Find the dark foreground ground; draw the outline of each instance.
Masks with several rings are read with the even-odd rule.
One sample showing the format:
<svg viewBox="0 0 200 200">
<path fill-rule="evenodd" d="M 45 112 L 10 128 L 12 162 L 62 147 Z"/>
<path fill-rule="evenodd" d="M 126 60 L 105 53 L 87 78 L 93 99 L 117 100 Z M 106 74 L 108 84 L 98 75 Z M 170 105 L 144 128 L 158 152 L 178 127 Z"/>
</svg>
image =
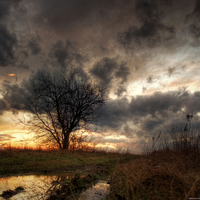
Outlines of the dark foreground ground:
<svg viewBox="0 0 200 200">
<path fill-rule="evenodd" d="M 62 183 L 59 187 L 55 187 L 52 191 L 49 199 L 76 199 L 77 195 L 89 187 L 100 179 L 108 179 L 116 167 L 118 165 L 129 162 L 139 157 L 138 155 L 114 153 L 98 152 L 71 151 L 48 151 L 25 149 L 17 149 L 11 148 L 9 149 L 0 151 L 0 175 L 3 176 L 21 175 L 28 174 L 42 174 L 62 172 L 75 172 L 76 174 L 74 178 L 70 182 Z M 7 198 L 17 194 L 18 192 L 22 192 L 17 190 L 9 190 L 2 192 L 2 197 Z M 83 178 L 79 175 L 84 173 L 86 174 Z"/>
<path fill-rule="evenodd" d="M 89 187 L 94 182 L 103 177 L 108 179 L 110 184 L 110 193 L 107 197 L 108 200 L 119 199 L 127 200 L 142 199 L 186 199 L 200 199 L 200 155 L 199 151 L 193 153 L 171 150 L 163 150 L 155 151 L 143 156 L 127 154 L 123 154 L 99 152 L 72 152 L 20 150 L 16 151 L 12 150 L 7 150 L 3 151 L 0 151 L 0 175 L 7 175 L 33 173 L 64 172 L 74 171 L 78 174 L 69 182 L 59 187 L 59 190 L 54 191 L 49 199 L 74 199 L 74 195 Z M 83 178 L 78 175 L 82 173 L 88 174 Z"/>
</svg>

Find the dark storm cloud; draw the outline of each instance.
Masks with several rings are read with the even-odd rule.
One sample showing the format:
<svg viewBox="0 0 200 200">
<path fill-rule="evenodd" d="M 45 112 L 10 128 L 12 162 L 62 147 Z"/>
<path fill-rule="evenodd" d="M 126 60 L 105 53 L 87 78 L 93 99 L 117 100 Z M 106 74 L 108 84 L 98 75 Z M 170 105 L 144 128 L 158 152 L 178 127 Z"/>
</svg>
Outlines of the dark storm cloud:
<svg viewBox="0 0 200 200">
<path fill-rule="evenodd" d="M 128 108 L 129 104 L 128 99 L 126 98 L 118 98 L 120 99 L 112 100 L 112 99 L 107 101 L 106 106 L 105 105 L 102 109 L 102 115 L 100 121 L 97 123 L 101 126 L 106 126 L 114 129 L 117 128 L 121 127 L 130 117 L 130 113 Z"/>
<path fill-rule="evenodd" d="M 8 16 L 9 10 L 9 4 L 6 3 L 6 0 L 5 1 L 1 1 L 0 4 L 0 19 L 4 18 L 7 14 Z"/>
<path fill-rule="evenodd" d="M 39 2 L 42 10 L 41 11 L 41 15 L 37 17 L 40 23 L 41 21 L 41 17 L 46 17 L 48 20 L 48 24 L 54 27 L 60 28 L 64 25 L 69 26 L 73 23 L 78 19 L 81 18 L 85 18 L 85 16 L 89 15 L 89 14 L 92 9 L 93 8 L 98 5 L 98 2 L 93 0 L 89 0 L 86 2 L 83 0 L 70 0 L 66 1 L 62 0 L 51 0 L 43 1 L 41 0 L 37 2 Z"/>
<path fill-rule="evenodd" d="M 194 9 L 192 15 L 200 15 L 200 1 L 199 0 L 195 0 L 195 4 Z"/>
<path fill-rule="evenodd" d="M 199 38 L 200 34 L 200 27 L 196 24 L 191 24 L 189 28 L 190 32 L 197 38 Z"/>
<path fill-rule="evenodd" d="M 9 14 L 10 10 L 10 8 L 12 5 L 17 6 L 20 1 L 21 3 L 21 0 L 1 0 L 0 3 L 0 20 L 3 20 L 5 17 L 6 16 Z"/>
<path fill-rule="evenodd" d="M 0 24 L 0 66 L 6 66 L 13 63 L 14 61 L 14 52 L 13 48 L 17 43 L 15 35 L 11 34 L 4 25 Z"/>
<path fill-rule="evenodd" d="M 173 91 L 164 93 L 156 92 L 152 95 L 146 96 L 140 96 L 132 97 L 131 101 L 125 98 L 119 98 L 115 100 L 109 100 L 103 110 L 101 119 L 98 124 L 102 127 L 108 127 L 115 130 L 118 130 L 123 127 L 129 122 L 134 125 L 139 126 L 139 129 L 146 130 L 150 132 L 159 129 L 163 128 L 162 123 L 170 127 L 173 126 L 181 126 L 186 123 L 186 114 L 193 113 L 197 120 L 199 118 L 197 114 L 200 110 L 200 106 L 198 102 L 200 101 L 200 92 L 196 92 L 192 94 L 184 89 L 180 89 L 177 91 Z"/>
<path fill-rule="evenodd" d="M 120 97 L 124 94 L 123 93 L 127 91 L 127 89 L 123 84 L 119 84 L 115 90 L 114 93 L 119 97 Z"/>
<path fill-rule="evenodd" d="M 122 62 L 115 74 L 116 79 L 117 78 L 121 78 L 122 79 L 122 83 L 127 81 L 127 78 L 130 73 L 130 69 L 125 65 L 128 65 L 124 62 Z"/>
<path fill-rule="evenodd" d="M 124 85 L 122 85 L 126 82 L 127 82 L 128 75 L 130 74 L 130 71 L 125 62 L 118 63 L 117 60 L 118 59 L 105 57 L 103 59 L 95 63 L 93 67 L 91 68 L 89 72 L 96 78 L 99 80 L 100 85 L 108 87 L 111 83 L 114 78 L 116 78 L 120 83 L 116 89 L 116 94 L 119 94 L 119 97 L 126 89 Z"/>
<path fill-rule="evenodd" d="M 141 30 L 133 26 L 129 27 L 127 31 L 123 32 L 120 32 L 118 35 L 118 41 L 125 47 L 130 47 L 133 42 L 137 43 L 137 45 L 141 45 L 142 40 L 146 38 L 151 35 L 154 36 L 155 36 L 156 31 L 154 30 L 152 30 L 156 28 L 155 27 L 150 25 L 146 24 L 146 28 L 145 25 L 142 28 L 141 26 Z M 155 38 L 150 38 L 150 42 L 149 45 L 151 46 L 155 44 L 157 42 L 159 42 L 159 38 L 153 37 Z M 146 32 L 148 34 L 143 34 L 144 31 L 144 33 Z M 152 29 L 150 33 L 149 30 Z"/>
<path fill-rule="evenodd" d="M 193 41 L 191 43 L 192 46 L 196 46 L 195 47 L 200 45 L 199 39 L 200 37 L 200 19 L 199 21 L 200 13 L 200 1 L 198 0 L 196 0 L 194 5 L 194 9 L 193 10 L 190 14 L 186 15 L 186 22 L 189 24 L 188 27 L 189 32 L 193 38 Z"/>
<path fill-rule="evenodd" d="M 156 45 L 160 45 L 162 41 L 165 41 L 170 39 L 174 36 L 175 32 L 175 30 L 173 26 L 167 25 L 161 22 L 161 17 L 162 17 L 160 13 L 158 2 L 154 0 L 149 1 L 145 0 L 141 0 L 136 2 L 135 9 L 138 21 L 140 22 L 140 26 L 131 25 L 127 30 L 123 32 L 119 32 L 117 41 L 118 40 L 124 47 L 146 46 L 151 47 L 155 47 Z"/>
<path fill-rule="evenodd" d="M 134 132 L 135 132 L 134 129 L 131 128 L 130 125 L 126 124 L 123 126 L 123 129 L 122 134 L 129 138 L 131 138 L 132 137 Z"/>
<path fill-rule="evenodd" d="M 168 111 L 176 113 L 181 110 L 181 108 L 186 106 L 188 105 L 188 101 L 190 101 L 190 96 L 191 96 L 188 91 L 179 91 L 171 92 L 173 91 L 165 93 L 157 92 L 156 91 L 153 95 L 147 96 L 139 96 L 133 97 L 129 105 L 130 112 L 134 114 L 134 115 L 138 117 L 142 117 L 148 115 L 154 116 L 158 114 L 162 115 L 166 111 Z"/>
<path fill-rule="evenodd" d="M 2 115 L 4 110 L 5 111 L 8 109 L 7 106 L 6 102 L 2 99 L 0 99 L 0 115 Z"/>
<path fill-rule="evenodd" d="M 86 59 L 78 50 L 76 43 L 72 42 L 68 40 L 69 41 L 64 42 L 62 41 L 58 41 L 54 44 L 53 45 L 51 50 L 49 54 L 50 59 L 51 58 L 62 67 L 64 68 L 67 67 L 74 65 L 82 65 L 82 64 L 85 60 Z"/>
<path fill-rule="evenodd" d="M 24 86 L 24 85 L 28 86 L 28 84 L 24 82 L 23 81 L 22 85 L 15 84 L 11 85 L 10 84 L 4 85 L 4 88 L 3 99 L 7 104 L 10 110 L 18 110 L 16 111 L 24 110 L 25 106 L 25 103 L 27 95 L 27 91 Z"/>
<path fill-rule="evenodd" d="M 34 17 L 36 26 L 49 32 L 55 33 L 62 39 L 70 38 L 74 41 L 79 42 L 83 45 L 92 49 L 91 54 L 95 55 L 100 54 L 105 57 L 112 53 L 109 47 L 110 41 L 117 38 L 118 42 L 126 47 L 132 47 L 138 50 L 141 47 L 161 47 L 163 43 L 168 50 L 173 46 L 182 45 L 189 42 L 183 37 L 179 37 L 178 33 L 187 37 L 186 34 L 188 34 L 184 25 L 185 16 L 189 13 L 186 7 L 192 7 L 191 4 L 194 5 L 194 0 L 190 2 L 183 0 L 159 1 L 161 0 L 126 0 L 122 1 L 118 0 L 107 1 L 91 0 L 87 1 L 81 0 L 68 1 L 60 0 L 49 0 L 45 1 L 39 0 L 31 0 L 38 6 L 38 11 Z M 118 44 L 116 48 L 121 48 Z M 193 9 L 190 8 L 190 13 Z"/>
<path fill-rule="evenodd" d="M 36 55 L 40 53 L 41 52 L 41 48 L 39 42 L 35 39 L 34 38 L 32 39 L 28 42 L 28 47 L 30 48 L 32 55 Z"/>
<path fill-rule="evenodd" d="M 195 46 L 199 46 L 200 44 L 199 37 L 200 39 L 200 23 L 199 25 L 200 22 L 196 22 L 198 23 L 192 23 L 189 27 L 189 31 L 194 39 L 191 43 L 191 45 Z"/>
<path fill-rule="evenodd" d="M 42 18 L 46 22 L 46 26 L 52 27 L 57 31 L 58 31 L 70 28 L 75 25 L 80 23 L 85 25 L 96 22 L 99 20 L 107 18 L 106 16 L 110 13 L 106 11 L 108 8 L 109 12 L 110 10 L 120 3 L 119 2 L 118 0 L 114 1 L 100 0 L 102 1 L 96 0 L 70 0 L 66 1 L 62 0 L 49 0 L 45 1 L 41 0 L 36 0 L 38 1 L 40 6 L 41 12 L 37 17 L 36 19 L 37 23 L 43 23 Z M 125 3 L 127 2 L 129 1 L 125 1 Z"/>
<path fill-rule="evenodd" d="M 106 57 L 99 61 L 95 64 L 94 65 L 92 69 L 90 69 L 90 73 L 96 78 L 98 78 L 100 80 L 100 84 L 104 86 L 108 86 L 112 80 L 113 78 L 113 73 L 118 67 L 118 65 L 115 59 L 111 59 L 107 57 Z"/>
<path fill-rule="evenodd" d="M 11 6 L 17 7 L 16 6 L 22 1 L 20 0 L 1 0 L 0 3 L 0 23 L 3 23 L 1 24 L 0 25 L 0 66 L 6 66 L 14 63 L 15 56 L 14 55 L 14 49 L 13 49 L 16 45 L 17 43 L 16 36 L 8 31 L 6 24 L 5 26 L 5 22 L 6 16 L 7 18 L 10 13 L 10 10 Z"/>
<path fill-rule="evenodd" d="M 35 67 L 37 70 L 38 66 L 33 66 L 33 63 L 35 62 L 40 63 L 38 62 L 43 62 L 41 59 L 42 56 L 44 61 L 44 58 L 46 62 L 46 53 L 43 51 L 42 50 L 43 44 L 41 39 L 37 31 L 25 31 L 23 34 L 23 36 L 16 33 L 17 39 L 17 44 L 15 50 L 15 66 L 19 68 L 23 68 L 28 70 L 28 69 L 32 68 L 32 71 Z M 31 64 L 28 60 L 31 58 L 29 57 L 33 58 L 34 56 L 34 61 L 32 61 Z"/>
<path fill-rule="evenodd" d="M 154 118 L 157 115 L 164 118 L 172 113 L 177 114 L 183 108 L 185 108 L 186 112 L 193 112 L 197 113 L 200 109 L 200 106 L 193 107 L 192 105 L 198 105 L 197 102 L 200 98 L 198 95 L 199 93 L 190 94 L 188 91 L 177 91 L 173 92 L 161 93 L 157 92 L 152 95 L 146 96 L 139 96 L 133 97 L 130 102 L 125 98 L 114 100 L 110 100 L 104 110 L 102 118 L 99 125 L 104 125 L 113 128 L 119 128 L 123 126 L 128 121 L 133 121 L 136 125 L 140 122 L 142 118 L 146 119 L 149 115 Z M 151 124 L 156 124 L 154 120 L 150 119 L 150 122 L 146 121 L 146 125 L 143 126 L 151 126 Z"/>
<path fill-rule="evenodd" d="M 156 126 L 160 126 L 161 125 L 159 121 L 156 119 L 148 119 L 148 118 L 144 120 L 141 126 L 142 129 L 144 130 L 148 130 L 150 132 L 155 129 Z"/>
</svg>

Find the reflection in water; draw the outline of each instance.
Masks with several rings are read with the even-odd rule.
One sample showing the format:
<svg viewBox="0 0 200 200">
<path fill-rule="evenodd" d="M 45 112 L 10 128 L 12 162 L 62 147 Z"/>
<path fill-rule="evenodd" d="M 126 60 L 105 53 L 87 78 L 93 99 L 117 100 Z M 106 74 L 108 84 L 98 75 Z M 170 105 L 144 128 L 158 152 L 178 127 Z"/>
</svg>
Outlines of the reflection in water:
<svg viewBox="0 0 200 200">
<path fill-rule="evenodd" d="M 74 178 L 75 173 L 65 174 L 49 175 L 28 175 L 24 176 L 6 177 L 0 178 L 0 194 L 4 193 L 2 192 L 9 189 L 13 190 L 21 185 L 25 190 L 18 194 L 8 199 L 13 200 L 22 200 L 31 199 L 35 200 L 42 199 L 46 199 L 51 192 L 53 190 L 62 186 L 62 184 L 65 184 L 73 178 Z M 108 192 L 109 184 L 106 183 L 106 181 L 100 181 L 91 188 L 88 189 L 82 193 L 79 199 L 82 200 L 96 200 L 105 199 L 106 195 Z M 4 198 L 0 196 L 0 200 L 4 200 Z M 84 178 L 85 175 L 80 176 Z"/>
<path fill-rule="evenodd" d="M 79 199 L 80 200 L 101 200 L 106 199 L 106 196 L 109 192 L 109 183 L 108 185 L 106 181 L 98 181 L 96 185 L 91 188 L 88 189 L 82 193 Z"/>
<path fill-rule="evenodd" d="M 0 195 L 4 191 L 9 189 L 14 190 L 16 187 L 21 186 L 25 189 L 24 191 L 10 198 L 10 200 L 27 199 L 32 199 L 34 200 L 43 199 L 47 196 L 48 192 L 59 184 L 67 180 L 71 180 L 74 176 L 74 172 L 73 174 L 71 173 L 72 174 L 67 174 L 47 175 L 28 175 L 24 176 L 6 177 L 0 178 Z M 0 200 L 3 200 L 2 196 L 1 198 L 0 196 Z"/>
</svg>

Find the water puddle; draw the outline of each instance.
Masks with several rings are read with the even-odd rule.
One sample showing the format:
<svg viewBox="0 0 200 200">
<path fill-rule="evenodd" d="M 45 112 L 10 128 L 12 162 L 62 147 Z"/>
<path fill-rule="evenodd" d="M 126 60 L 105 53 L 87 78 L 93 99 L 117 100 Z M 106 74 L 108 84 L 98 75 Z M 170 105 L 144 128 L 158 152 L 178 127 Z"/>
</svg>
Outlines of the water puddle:
<svg viewBox="0 0 200 200">
<path fill-rule="evenodd" d="M 10 200 L 27 199 L 31 199 L 36 200 L 41 199 L 45 199 L 49 190 L 53 187 L 67 180 L 71 180 L 74 176 L 76 174 L 72 173 L 64 173 L 66 174 L 46 175 L 28 175 L 20 176 L 4 177 L 0 178 L 0 194 L 7 190 L 13 190 L 18 187 L 20 186 L 24 188 L 24 191 L 20 192 L 20 193 L 9 198 Z M 5 199 L 2 197 L 0 197 L 0 200 L 1 200 Z"/>
<path fill-rule="evenodd" d="M 18 187 L 20 186 L 24 188 L 24 190 L 17 194 L 9 198 L 9 200 L 16 200 L 23 199 L 21 200 L 31 199 L 35 200 L 42 199 L 46 199 L 48 196 L 48 192 L 53 188 L 58 186 L 61 184 L 66 182 L 66 180 L 70 181 L 74 177 L 75 173 L 64 173 L 60 174 L 52 175 L 54 174 L 44 175 L 28 175 L 20 176 L 4 177 L 0 178 L 0 194 L 7 190 L 14 190 Z M 80 196 L 79 200 L 101 200 L 106 198 L 106 194 L 108 194 L 108 190 L 109 186 L 106 181 L 98 181 L 94 186 L 84 191 Z M 0 196 L 0 200 L 4 200 L 4 198 Z M 86 175 L 81 175 L 82 178 Z"/>
<path fill-rule="evenodd" d="M 93 187 L 88 189 L 82 193 L 79 199 L 80 200 L 102 200 L 106 199 L 106 195 L 109 193 L 109 184 L 107 184 L 107 181 L 101 181 L 101 180 L 97 182 L 98 183 L 93 186 Z"/>
</svg>

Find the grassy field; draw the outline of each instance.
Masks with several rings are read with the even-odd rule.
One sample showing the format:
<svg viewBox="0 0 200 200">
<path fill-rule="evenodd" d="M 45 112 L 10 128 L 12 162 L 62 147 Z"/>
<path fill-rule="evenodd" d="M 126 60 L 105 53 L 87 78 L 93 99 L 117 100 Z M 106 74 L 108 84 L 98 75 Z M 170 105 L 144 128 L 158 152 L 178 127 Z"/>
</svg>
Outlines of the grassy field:
<svg viewBox="0 0 200 200">
<path fill-rule="evenodd" d="M 99 167 L 109 167 L 112 169 L 118 164 L 127 162 L 134 159 L 139 156 L 128 154 L 109 153 L 103 152 L 94 152 L 72 151 L 49 151 L 21 149 L 16 149 L 12 148 L 7 150 L 0 150 L 0 175 L 8 175 L 30 173 L 44 173 L 53 172 L 76 171 L 78 170 L 86 172 L 89 171 L 94 170 Z"/>
</svg>

